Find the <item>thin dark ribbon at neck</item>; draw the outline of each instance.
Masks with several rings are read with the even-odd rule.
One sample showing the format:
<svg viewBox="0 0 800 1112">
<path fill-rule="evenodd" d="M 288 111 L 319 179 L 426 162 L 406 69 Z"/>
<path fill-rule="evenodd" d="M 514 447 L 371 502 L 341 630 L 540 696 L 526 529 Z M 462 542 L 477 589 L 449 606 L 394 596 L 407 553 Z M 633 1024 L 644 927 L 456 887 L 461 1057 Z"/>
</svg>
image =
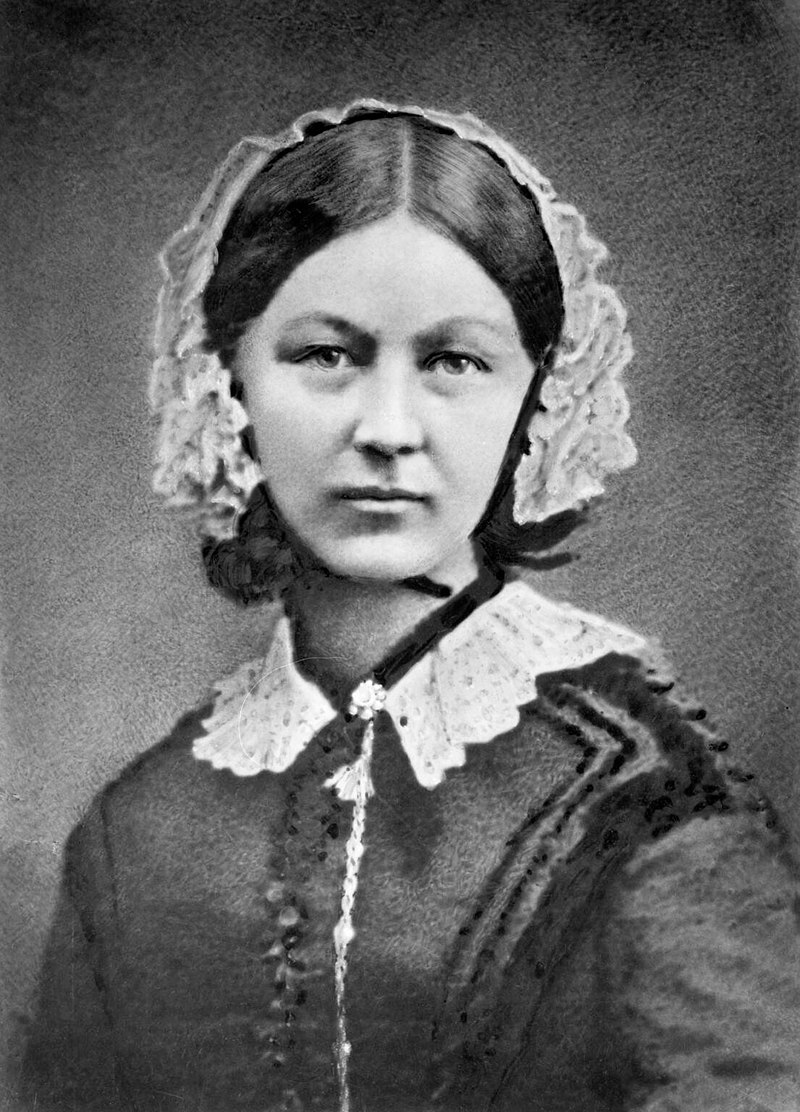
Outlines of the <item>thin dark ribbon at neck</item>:
<svg viewBox="0 0 800 1112">
<path fill-rule="evenodd" d="M 370 677 L 387 690 L 400 680 L 441 638 L 455 629 L 481 605 L 499 593 L 506 579 L 502 568 L 490 561 L 484 560 L 475 579 L 451 598 L 441 607 L 425 618 L 395 646 L 379 665 L 373 670 Z"/>
</svg>

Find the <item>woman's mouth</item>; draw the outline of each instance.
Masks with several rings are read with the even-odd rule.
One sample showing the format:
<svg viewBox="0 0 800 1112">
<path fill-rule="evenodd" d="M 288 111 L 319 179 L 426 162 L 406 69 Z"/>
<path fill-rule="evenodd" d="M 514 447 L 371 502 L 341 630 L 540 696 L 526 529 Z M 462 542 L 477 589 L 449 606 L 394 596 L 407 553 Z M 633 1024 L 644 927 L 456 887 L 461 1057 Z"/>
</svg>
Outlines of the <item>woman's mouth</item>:
<svg viewBox="0 0 800 1112">
<path fill-rule="evenodd" d="M 346 487 L 335 490 L 335 496 L 340 500 L 353 503 L 354 507 L 374 512 L 382 512 L 406 510 L 410 505 L 425 502 L 427 496 L 405 488 L 374 485 Z"/>
</svg>

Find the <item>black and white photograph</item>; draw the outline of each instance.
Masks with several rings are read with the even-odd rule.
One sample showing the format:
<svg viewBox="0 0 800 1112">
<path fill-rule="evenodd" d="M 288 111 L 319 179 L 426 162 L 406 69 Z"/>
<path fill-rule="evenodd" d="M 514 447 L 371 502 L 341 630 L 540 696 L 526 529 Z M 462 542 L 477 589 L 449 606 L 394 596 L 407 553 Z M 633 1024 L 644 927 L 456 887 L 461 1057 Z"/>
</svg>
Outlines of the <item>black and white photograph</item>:
<svg viewBox="0 0 800 1112">
<path fill-rule="evenodd" d="M 0 1108 L 13 1112 L 800 1112 L 800 11 L 792 0 L 495 0 L 308 0 L 16 0 L 3 6 L 2 620 L 2 1055 Z"/>
</svg>

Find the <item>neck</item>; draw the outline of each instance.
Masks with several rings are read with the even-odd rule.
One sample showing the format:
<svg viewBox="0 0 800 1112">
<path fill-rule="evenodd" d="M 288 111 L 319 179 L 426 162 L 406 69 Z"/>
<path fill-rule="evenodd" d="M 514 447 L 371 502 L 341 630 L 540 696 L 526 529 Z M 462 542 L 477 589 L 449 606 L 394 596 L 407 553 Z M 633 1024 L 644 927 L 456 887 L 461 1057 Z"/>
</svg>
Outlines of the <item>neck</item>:
<svg viewBox="0 0 800 1112">
<path fill-rule="evenodd" d="M 429 616 L 444 605 L 447 601 L 401 583 L 338 577 L 323 570 L 309 570 L 294 583 L 286 606 L 293 621 L 297 665 L 339 698 L 346 696 L 357 682 L 381 664 L 397 644 Z M 478 573 L 478 561 L 471 550 L 469 556 L 447 574 L 435 578 L 456 593 L 471 583 Z"/>
</svg>

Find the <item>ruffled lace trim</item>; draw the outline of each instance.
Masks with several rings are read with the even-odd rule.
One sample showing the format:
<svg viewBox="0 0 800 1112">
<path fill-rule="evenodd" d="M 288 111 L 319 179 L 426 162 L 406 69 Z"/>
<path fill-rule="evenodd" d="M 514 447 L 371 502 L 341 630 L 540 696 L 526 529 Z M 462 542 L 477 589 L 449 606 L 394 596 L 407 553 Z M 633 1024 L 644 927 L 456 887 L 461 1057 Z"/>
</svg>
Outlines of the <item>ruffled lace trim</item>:
<svg viewBox="0 0 800 1112">
<path fill-rule="evenodd" d="M 243 138 L 222 164 L 185 227 L 170 241 L 160 258 L 165 280 L 160 294 L 150 398 L 159 422 L 154 488 L 173 505 L 194 509 L 203 532 L 221 538 L 233 535 L 234 521 L 262 477 L 259 468 L 243 449 L 240 434 L 249 421 L 242 405 L 230 396 L 230 377 L 216 356 L 203 351 L 205 325 L 200 298 L 215 265 L 217 244 L 233 207 L 247 185 L 275 153 L 301 142 L 311 126 L 335 125 L 365 110 L 419 115 L 493 151 L 508 167 L 510 173 L 536 196 L 559 264 L 564 291 L 566 317 L 563 336 L 541 396 L 543 409 L 535 414 L 529 430 L 531 450 L 518 467 L 515 483 L 515 516 L 518 522 L 541 521 L 553 514 L 579 506 L 602 492 L 605 475 L 631 466 L 637 460 L 634 444 L 624 429 L 630 410 L 620 377 L 632 354 L 624 307 L 611 287 L 599 281 L 596 274 L 608 251 L 587 231 L 585 219 L 574 207 L 557 200 L 552 185 L 525 158 L 472 115 L 457 115 L 361 99 L 344 108 L 306 114 L 278 136 Z"/>
<path fill-rule="evenodd" d="M 227 769 L 239 776 L 252 776 L 264 771 L 281 772 L 290 766 L 315 735 L 338 714 L 317 686 L 305 679 L 298 671 L 293 661 L 290 625 L 284 614 L 277 608 L 274 613 L 275 622 L 270 648 L 265 660 L 244 665 L 217 685 L 213 712 L 202 722 L 207 735 L 196 740 L 193 747 L 194 756 L 210 762 L 216 769 Z"/>
<path fill-rule="evenodd" d="M 650 660 L 654 651 L 650 643 L 635 631 L 561 602 L 549 601 L 520 580 L 513 580 L 445 637 L 388 692 L 382 705 L 391 716 L 418 782 L 429 789 L 438 786 L 448 770 L 465 764 L 467 745 L 486 743 L 517 726 L 520 708 L 536 699 L 538 675 L 585 665 L 613 651 Z M 303 678 L 293 664 L 290 625 L 285 615 L 276 609 L 274 634 L 266 660 L 245 665 L 220 684 L 212 713 L 202 722 L 207 734 L 194 742 L 194 756 L 243 777 L 264 771 L 281 772 L 290 766 L 320 729 L 335 718 L 337 713 L 318 687 Z"/>
</svg>

